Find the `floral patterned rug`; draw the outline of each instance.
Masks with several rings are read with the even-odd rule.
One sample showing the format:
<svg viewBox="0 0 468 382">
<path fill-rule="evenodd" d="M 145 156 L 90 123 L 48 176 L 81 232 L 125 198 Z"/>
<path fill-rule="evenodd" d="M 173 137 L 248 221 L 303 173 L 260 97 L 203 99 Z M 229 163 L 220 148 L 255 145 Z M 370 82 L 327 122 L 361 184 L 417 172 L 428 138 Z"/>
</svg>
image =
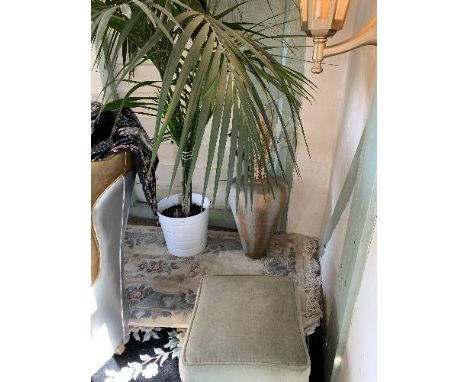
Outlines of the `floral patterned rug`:
<svg viewBox="0 0 468 382">
<path fill-rule="evenodd" d="M 322 295 L 320 269 L 318 258 L 318 239 L 298 234 L 278 234 L 273 236 L 267 256 L 262 259 L 254 260 L 246 257 L 243 253 L 239 237 L 237 232 L 208 230 L 208 245 L 204 252 L 193 257 L 181 258 L 171 255 L 167 250 L 161 228 L 141 225 L 128 225 L 124 245 L 124 273 L 127 297 L 130 304 L 130 315 L 129 330 L 134 331 L 140 329 L 150 330 L 155 327 L 187 328 L 193 308 L 200 279 L 205 275 L 250 274 L 287 276 L 293 279 L 298 288 L 301 300 L 302 317 L 306 334 L 312 334 L 322 318 Z"/>
</svg>

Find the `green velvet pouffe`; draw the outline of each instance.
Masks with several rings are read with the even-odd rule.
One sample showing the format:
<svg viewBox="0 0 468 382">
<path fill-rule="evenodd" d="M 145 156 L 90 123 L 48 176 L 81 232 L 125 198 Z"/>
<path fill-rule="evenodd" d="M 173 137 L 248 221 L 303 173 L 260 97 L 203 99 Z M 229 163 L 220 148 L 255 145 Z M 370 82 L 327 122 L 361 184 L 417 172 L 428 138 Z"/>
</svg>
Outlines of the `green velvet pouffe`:
<svg viewBox="0 0 468 382">
<path fill-rule="evenodd" d="M 184 343 L 179 363 L 180 376 L 183 382 L 239 382 L 274 382 L 278 381 L 291 382 L 305 382 L 309 380 L 310 368 L 310 361 L 305 341 L 296 289 L 291 279 L 285 277 L 240 275 L 238 276 L 207 276 L 201 280 L 197 299 L 189 328 Z"/>
</svg>

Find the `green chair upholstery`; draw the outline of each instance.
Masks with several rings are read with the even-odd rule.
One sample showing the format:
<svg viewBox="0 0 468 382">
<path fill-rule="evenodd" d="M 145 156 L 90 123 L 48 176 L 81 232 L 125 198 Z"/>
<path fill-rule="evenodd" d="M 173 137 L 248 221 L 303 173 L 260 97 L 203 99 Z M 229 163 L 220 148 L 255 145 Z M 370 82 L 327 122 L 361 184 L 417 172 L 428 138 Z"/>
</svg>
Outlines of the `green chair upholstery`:
<svg viewBox="0 0 468 382">
<path fill-rule="evenodd" d="M 192 318 L 183 346 L 179 363 L 180 376 L 183 382 L 240 382 L 260 382 L 264 381 L 305 382 L 309 380 L 310 368 L 310 361 L 305 343 L 305 336 L 302 325 L 299 304 L 295 286 L 291 279 L 283 277 L 248 275 L 234 275 L 232 276 L 207 276 L 201 280 Z"/>
</svg>

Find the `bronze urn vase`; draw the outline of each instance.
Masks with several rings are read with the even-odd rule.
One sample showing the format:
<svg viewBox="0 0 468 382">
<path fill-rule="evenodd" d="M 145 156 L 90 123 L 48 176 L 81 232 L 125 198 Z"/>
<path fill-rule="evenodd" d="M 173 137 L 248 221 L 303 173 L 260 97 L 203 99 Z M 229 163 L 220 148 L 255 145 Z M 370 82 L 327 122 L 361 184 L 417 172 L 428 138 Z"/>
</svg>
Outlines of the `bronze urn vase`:
<svg viewBox="0 0 468 382">
<path fill-rule="evenodd" d="M 266 255 L 271 238 L 276 229 L 280 215 L 286 205 L 288 194 L 288 186 L 281 178 L 275 177 L 271 177 L 271 189 L 267 192 L 262 184 L 261 180 L 254 180 L 252 187 L 252 199 L 248 190 L 247 195 L 242 184 L 239 194 L 239 199 L 236 208 L 236 178 L 233 179 L 230 187 L 229 204 L 234 217 L 239 234 L 244 253 L 248 257 L 254 259 L 260 259 Z"/>
</svg>

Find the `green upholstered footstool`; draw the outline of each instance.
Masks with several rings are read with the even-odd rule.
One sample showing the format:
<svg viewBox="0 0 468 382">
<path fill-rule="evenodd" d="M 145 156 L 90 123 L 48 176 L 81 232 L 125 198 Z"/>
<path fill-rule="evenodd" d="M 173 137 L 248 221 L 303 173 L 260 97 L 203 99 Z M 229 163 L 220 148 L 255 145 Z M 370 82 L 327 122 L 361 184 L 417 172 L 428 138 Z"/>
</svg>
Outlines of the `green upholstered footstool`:
<svg viewBox="0 0 468 382">
<path fill-rule="evenodd" d="M 285 277 L 244 275 L 240 276 L 205 276 L 201 281 L 190 325 L 185 338 L 179 363 L 180 376 L 183 382 L 260 382 L 264 381 L 305 382 L 309 380 L 310 363 L 303 330 L 298 299 L 293 281 Z"/>
</svg>

